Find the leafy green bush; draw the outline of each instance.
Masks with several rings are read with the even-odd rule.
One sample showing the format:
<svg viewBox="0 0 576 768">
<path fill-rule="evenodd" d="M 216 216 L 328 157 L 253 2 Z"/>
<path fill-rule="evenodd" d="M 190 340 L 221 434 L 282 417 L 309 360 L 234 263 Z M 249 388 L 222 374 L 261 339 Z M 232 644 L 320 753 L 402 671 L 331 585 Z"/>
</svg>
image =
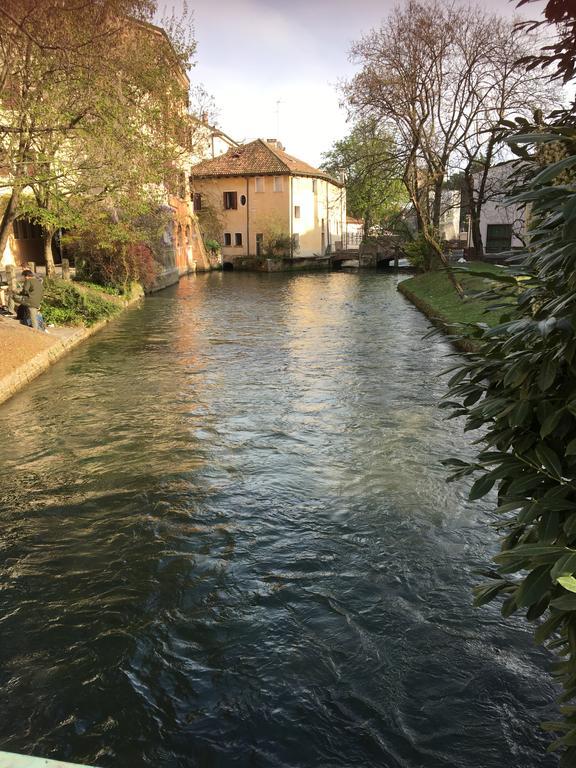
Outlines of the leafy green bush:
<svg viewBox="0 0 576 768">
<path fill-rule="evenodd" d="M 470 499 L 477 499 L 497 488 L 496 511 L 502 551 L 495 557 L 496 567 L 488 571 L 489 580 L 475 589 L 478 606 L 503 595 L 502 614 L 506 617 L 523 610 L 528 621 L 536 623 L 535 636 L 538 643 L 546 643 L 560 658 L 553 673 L 565 689 L 561 698 L 563 721 L 547 724 L 546 728 L 561 733 L 553 748 L 564 748 L 561 766 L 576 765 L 576 707 L 573 702 L 576 698 L 576 183 L 576 126 L 567 124 L 515 135 L 508 140 L 524 158 L 516 173 L 517 190 L 508 198 L 511 203 L 531 206 L 529 244 L 523 251 L 520 266 L 490 277 L 502 285 L 492 298 L 506 313 L 494 328 L 478 324 L 473 330 L 481 346 L 479 353 L 468 354 L 463 364 L 457 366 L 449 384 L 450 392 L 444 406 L 452 410 L 452 415 L 466 417 L 466 430 L 482 430 L 482 449 L 472 464 L 455 458 L 447 461 L 457 478 L 480 472 L 470 491 Z M 522 290 L 518 290 L 517 276 L 522 275 Z M 523 145 L 537 147 L 530 154 Z"/>
<path fill-rule="evenodd" d="M 416 238 L 407 241 L 403 243 L 402 248 L 411 265 L 415 268 L 422 271 L 426 269 L 432 258 L 430 245 L 426 241 L 420 233 Z"/>
<path fill-rule="evenodd" d="M 264 256 L 270 259 L 279 259 L 286 258 L 296 254 L 299 250 L 299 246 L 294 236 L 291 237 L 288 233 L 281 231 L 264 232 L 263 245 L 263 252 Z"/>
<path fill-rule="evenodd" d="M 79 279 L 81 278 L 73 278 L 74 282 L 78 284 L 87 288 L 100 291 L 109 295 L 117 296 L 121 296 L 125 294 L 123 287 L 112 286 L 108 285 L 101 285 L 97 283 L 90 281 Z M 128 290 L 128 295 L 130 292 Z"/>
<path fill-rule="evenodd" d="M 206 249 L 213 253 L 218 253 L 221 249 L 220 243 L 214 239 L 207 239 L 204 244 Z"/>
<path fill-rule="evenodd" d="M 45 291 L 41 309 L 42 314 L 47 324 L 64 325 L 79 325 L 90 326 L 103 319 L 112 317 L 120 311 L 120 307 L 111 301 L 107 300 L 94 291 L 82 291 L 72 283 L 58 279 L 46 279 L 45 284 Z"/>
</svg>

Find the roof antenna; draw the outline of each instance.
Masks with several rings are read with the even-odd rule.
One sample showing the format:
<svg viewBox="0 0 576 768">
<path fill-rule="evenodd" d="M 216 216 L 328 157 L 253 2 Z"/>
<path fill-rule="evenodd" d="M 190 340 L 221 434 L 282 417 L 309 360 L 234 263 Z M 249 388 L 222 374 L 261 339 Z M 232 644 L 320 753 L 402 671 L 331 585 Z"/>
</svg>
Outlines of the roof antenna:
<svg viewBox="0 0 576 768">
<path fill-rule="evenodd" d="M 277 100 L 276 103 L 276 140 L 279 141 L 280 137 L 280 105 L 286 103 L 281 100 Z"/>
</svg>

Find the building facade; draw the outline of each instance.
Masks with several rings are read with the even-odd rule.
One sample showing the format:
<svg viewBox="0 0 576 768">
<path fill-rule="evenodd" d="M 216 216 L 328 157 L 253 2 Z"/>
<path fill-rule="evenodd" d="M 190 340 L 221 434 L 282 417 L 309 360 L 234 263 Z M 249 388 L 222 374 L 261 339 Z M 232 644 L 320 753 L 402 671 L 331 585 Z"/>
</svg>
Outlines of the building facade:
<svg viewBox="0 0 576 768">
<path fill-rule="evenodd" d="M 240 257 L 269 258 L 280 257 L 320 257 L 333 250 L 337 242 L 341 242 L 346 230 L 346 195 L 344 186 L 340 181 L 288 154 L 277 140 L 258 140 L 232 148 L 219 157 L 203 161 L 192 167 L 190 180 L 197 212 L 208 207 L 220 221 L 222 257 L 225 264 L 232 264 Z"/>
</svg>

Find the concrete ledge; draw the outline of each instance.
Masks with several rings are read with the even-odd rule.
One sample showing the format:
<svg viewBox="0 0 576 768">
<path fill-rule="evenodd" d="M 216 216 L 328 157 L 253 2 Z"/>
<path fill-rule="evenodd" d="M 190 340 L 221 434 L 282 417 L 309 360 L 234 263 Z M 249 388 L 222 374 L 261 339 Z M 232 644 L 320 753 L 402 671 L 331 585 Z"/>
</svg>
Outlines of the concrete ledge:
<svg viewBox="0 0 576 768">
<path fill-rule="evenodd" d="M 19 755 L 14 753 L 0 752 L 0 768 L 91 768 L 88 766 L 55 760 L 24 755 Z"/>
<path fill-rule="evenodd" d="M 26 386 L 31 381 L 44 372 L 52 365 L 72 349 L 113 321 L 120 315 L 105 319 L 87 328 L 78 328 L 65 338 L 57 341 L 51 346 L 35 355 L 6 376 L 0 379 L 0 403 L 4 402 Z M 122 311 L 140 301 L 142 297 L 138 295 L 125 303 Z M 0 763 L 0 768 L 4 767 Z"/>
</svg>

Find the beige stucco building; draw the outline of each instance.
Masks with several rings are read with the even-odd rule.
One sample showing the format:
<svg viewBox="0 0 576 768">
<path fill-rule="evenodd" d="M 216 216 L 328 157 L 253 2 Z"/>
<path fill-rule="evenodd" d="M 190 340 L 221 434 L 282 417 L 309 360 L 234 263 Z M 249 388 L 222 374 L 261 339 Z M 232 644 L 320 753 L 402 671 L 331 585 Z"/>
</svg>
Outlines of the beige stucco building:
<svg viewBox="0 0 576 768">
<path fill-rule="evenodd" d="M 286 153 L 277 140 L 258 140 L 234 147 L 221 156 L 203 161 L 192 167 L 191 180 L 196 210 L 209 207 L 220 220 L 223 263 L 233 264 L 238 257 L 261 257 L 270 256 L 271 243 L 282 241 L 288 244 L 283 255 L 290 257 L 320 257 L 340 243 L 346 228 L 346 193 L 342 182 Z"/>
</svg>

